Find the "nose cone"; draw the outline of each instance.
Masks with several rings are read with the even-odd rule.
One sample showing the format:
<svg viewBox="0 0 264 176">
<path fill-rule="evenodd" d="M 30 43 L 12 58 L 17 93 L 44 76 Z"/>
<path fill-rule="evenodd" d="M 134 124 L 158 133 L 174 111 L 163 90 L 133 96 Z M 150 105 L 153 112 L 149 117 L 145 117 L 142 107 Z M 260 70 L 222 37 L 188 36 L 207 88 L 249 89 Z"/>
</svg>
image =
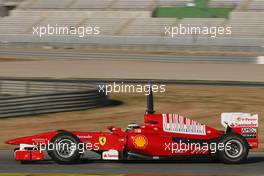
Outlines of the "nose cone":
<svg viewBox="0 0 264 176">
<path fill-rule="evenodd" d="M 52 139 L 57 133 L 58 135 L 58 132 L 46 132 L 48 133 L 43 133 L 31 136 L 27 136 L 19 138 L 11 139 L 5 142 L 7 144 L 13 145 L 26 144 L 46 143 Z"/>
<path fill-rule="evenodd" d="M 15 140 L 11 139 L 12 140 L 9 140 L 5 142 L 6 144 L 15 145 Z"/>
<path fill-rule="evenodd" d="M 17 139 L 12 139 L 5 142 L 6 144 L 13 145 L 18 145 L 22 143 L 23 143 L 24 139 L 25 138 L 15 138 Z"/>
</svg>

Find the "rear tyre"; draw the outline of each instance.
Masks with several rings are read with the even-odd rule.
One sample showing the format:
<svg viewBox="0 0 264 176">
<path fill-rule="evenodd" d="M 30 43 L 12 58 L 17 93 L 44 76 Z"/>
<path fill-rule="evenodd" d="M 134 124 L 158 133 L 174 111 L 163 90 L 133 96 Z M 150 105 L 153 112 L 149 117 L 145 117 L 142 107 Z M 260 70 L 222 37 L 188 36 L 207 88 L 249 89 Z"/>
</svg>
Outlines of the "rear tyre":
<svg viewBox="0 0 264 176">
<path fill-rule="evenodd" d="M 223 143 L 225 146 L 223 150 L 218 150 L 217 152 L 217 156 L 220 161 L 224 163 L 230 164 L 234 164 L 241 163 L 245 161 L 248 155 L 249 149 L 248 143 L 247 142 L 241 135 L 233 133 L 228 133 L 230 134 L 226 134 L 221 137 L 218 143 Z"/>
<path fill-rule="evenodd" d="M 67 132 L 64 132 L 57 135 L 51 140 L 51 144 L 54 146 L 53 150 L 48 151 L 49 156 L 55 161 L 60 164 L 71 164 L 76 163 L 80 161 L 80 155 L 81 155 L 77 147 L 80 141 L 78 137 L 77 137 L 71 133 Z"/>
</svg>

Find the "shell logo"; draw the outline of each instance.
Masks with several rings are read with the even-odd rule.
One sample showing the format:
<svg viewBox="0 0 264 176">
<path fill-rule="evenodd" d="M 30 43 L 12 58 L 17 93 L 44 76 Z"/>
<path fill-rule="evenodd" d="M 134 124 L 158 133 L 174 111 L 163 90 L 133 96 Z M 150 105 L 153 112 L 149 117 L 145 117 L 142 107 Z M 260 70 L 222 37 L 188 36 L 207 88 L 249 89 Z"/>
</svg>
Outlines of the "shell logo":
<svg viewBox="0 0 264 176">
<path fill-rule="evenodd" d="M 146 137 L 143 135 L 136 135 L 134 138 L 133 143 L 136 148 L 143 149 L 148 145 L 148 141 Z"/>
</svg>

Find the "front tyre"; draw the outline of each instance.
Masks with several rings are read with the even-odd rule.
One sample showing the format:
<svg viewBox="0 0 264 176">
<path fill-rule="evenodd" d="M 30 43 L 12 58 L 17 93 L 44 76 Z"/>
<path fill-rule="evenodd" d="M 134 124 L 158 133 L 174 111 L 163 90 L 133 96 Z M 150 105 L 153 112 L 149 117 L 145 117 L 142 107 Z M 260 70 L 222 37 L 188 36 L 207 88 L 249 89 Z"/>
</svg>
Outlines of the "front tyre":
<svg viewBox="0 0 264 176">
<path fill-rule="evenodd" d="M 53 144 L 53 150 L 48 151 L 48 153 L 53 160 L 60 164 L 71 164 L 76 163 L 79 161 L 80 157 L 80 153 L 77 147 L 80 141 L 78 137 L 77 137 L 71 133 L 67 132 L 62 132 L 64 133 L 57 134 L 51 141 L 52 146 Z"/>
<path fill-rule="evenodd" d="M 219 143 L 221 143 L 225 146 L 223 150 L 218 150 L 217 152 L 217 156 L 220 161 L 224 163 L 233 164 L 241 163 L 245 161 L 248 155 L 249 149 L 248 143 L 247 142 L 241 135 L 233 133 L 229 133 L 224 135 L 220 138 Z"/>
</svg>

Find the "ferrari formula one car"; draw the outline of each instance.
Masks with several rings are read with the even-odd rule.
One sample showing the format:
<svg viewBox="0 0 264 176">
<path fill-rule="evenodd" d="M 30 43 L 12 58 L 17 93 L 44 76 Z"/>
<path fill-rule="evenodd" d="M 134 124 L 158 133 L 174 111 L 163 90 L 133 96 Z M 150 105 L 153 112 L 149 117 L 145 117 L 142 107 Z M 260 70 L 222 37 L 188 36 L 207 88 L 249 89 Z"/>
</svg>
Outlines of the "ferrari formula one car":
<svg viewBox="0 0 264 176">
<path fill-rule="evenodd" d="M 213 157 L 224 163 L 242 163 L 247 157 L 249 149 L 258 148 L 258 115 L 252 115 L 248 113 L 222 113 L 221 118 L 221 122 L 225 129 L 221 131 L 182 116 L 177 114 L 155 114 L 153 108 L 153 96 L 151 91 L 147 98 L 147 110 L 144 119 L 144 125 L 133 124 L 129 124 L 126 130 L 122 132 L 121 128 L 113 127 L 108 127 L 109 132 L 86 132 L 59 130 L 10 140 L 5 143 L 20 146 L 14 150 L 15 159 L 23 162 L 44 160 L 48 156 L 57 163 L 64 164 L 76 163 L 84 156 L 84 152 L 90 151 L 98 153 L 102 160 L 124 160 L 137 159 L 158 160 L 181 159 L 192 157 Z"/>
</svg>

